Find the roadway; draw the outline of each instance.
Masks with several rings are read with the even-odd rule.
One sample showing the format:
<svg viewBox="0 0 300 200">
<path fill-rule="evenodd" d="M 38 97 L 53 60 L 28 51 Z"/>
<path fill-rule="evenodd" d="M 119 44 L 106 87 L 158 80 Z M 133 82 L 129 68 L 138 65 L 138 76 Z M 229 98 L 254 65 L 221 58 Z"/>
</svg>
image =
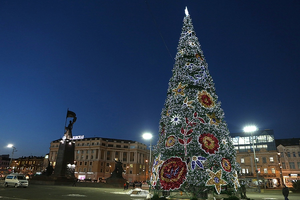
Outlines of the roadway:
<svg viewBox="0 0 300 200">
<path fill-rule="evenodd" d="M 131 189 L 123 191 L 123 188 L 110 188 L 88 187 L 83 187 L 78 184 L 75 186 L 69 186 L 47 185 L 38 185 L 30 184 L 28 188 L 24 188 L 4 187 L 2 181 L 0 181 L 0 200 L 64 200 L 79 200 L 77 199 L 88 200 L 145 200 L 145 198 L 133 198 L 129 196 L 128 192 Z M 256 200 L 283 200 L 284 198 L 280 190 L 270 189 L 268 190 L 264 190 L 263 193 L 247 192 L 247 196 L 251 199 Z M 290 193 L 289 198 L 291 200 L 300 200 L 300 193 Z"/>
</svg>

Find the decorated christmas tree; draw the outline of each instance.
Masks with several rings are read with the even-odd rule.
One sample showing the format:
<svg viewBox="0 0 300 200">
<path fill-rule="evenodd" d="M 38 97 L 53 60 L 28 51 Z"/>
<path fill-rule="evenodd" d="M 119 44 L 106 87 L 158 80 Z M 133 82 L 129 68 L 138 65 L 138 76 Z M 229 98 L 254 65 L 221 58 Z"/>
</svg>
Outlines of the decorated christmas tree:
<svg viewBox="0 0 300 200">
<path fill-rule="evenodd" d="M 159 128 L 160 132 L 158 143 L 154 148 L 154 158 L 152 170 L 151 183 L 153 187 L 168 191 L 171 190 L 181 190 L 192 193 L 195 195 L 209 190 L 215 190 L 216 193 L 220 194 L 222 184 L 237 189 L 239 186 L 237 175 L 239 167 L 236 161 L 236 153 L 230 137 L 226 122 L 224 120 L 224 113 L 215 90 L 214 84 L 198 40 L 195 33 L 191 18 L 186 8 L 183 26 L 173 69 L 173 75 L 170 80 L 164 109 L 162 110 Z"/>
</svg>

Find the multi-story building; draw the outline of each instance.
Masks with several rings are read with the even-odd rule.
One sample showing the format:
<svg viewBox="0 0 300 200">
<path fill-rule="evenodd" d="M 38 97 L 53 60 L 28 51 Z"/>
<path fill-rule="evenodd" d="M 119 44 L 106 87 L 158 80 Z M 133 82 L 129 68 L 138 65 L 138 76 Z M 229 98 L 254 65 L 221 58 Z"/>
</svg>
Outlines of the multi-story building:
<svg viewBox="0 0 300 200">
<path fill-rule="evenodd" d="M 9 154 L 4 154 L 6 155 L 0 155 L 0 178 L 5 176 L 8 172 L 9 165 L 10 163 L 10 161 L 11 157 L 10 159 Z"/>
<path fill-rule="evenodd" d="M 37 173 L 41 173 L 46 167 L 44 164 L 44 157 L 34 156 L 29 156 L 27 157 L 21 157 L 17 159 L 13 159 L 12 164 L 11 162 L 11 167 L 14 172 L 16 172 L 28 175 L 33 175 Z"/>
<path fill-rule="evenodd" d="M 251 134 L 247 133 L 232 133 L 231 135 L 233 144 L 237 152 L 237 161 L 240 165 L 241 169 L 239 176 L 240 179 L 244 179 L 248 182 L 257 184 L 257 174 L 260 183 L 264 183 L 265 187 L 271 187 L 269 188 L 278 187 L 281 185 L 281 181 L 280 168 L 278 164 L 278 156 L 274 136 L 273 130 L 266 129 L 268 130 L 260 130 L 256 131 Z M 256 166 L 254 162 L 254 157 L 253 146 L 255 151 L 256 156 Z"/>
<path fill-rule="evenodd" d="M 276 140 L 276 143 L 279 156 L 280 162 L 282 169 L 282 177 L 283 181 L 288 187 L 292 187 L 292 182 L 298 180 L 300 180 L 300 138 L 292 138 L 290 139 L 280 139 Z"/>
<path fill-rule="evenodd" d="M 124 170 L 123 177 L 129 181 L 145 181 L 150 178 L 148 173 L 149 169 L 149 151 L 146 145 L 132 140 L 124 140 L 107 138 L 93 137 L 94 138 L 73 139 L 75 146 L 74 156 L 75 160 L 75 176 L 79 179 L 89 179 L 94 181 L 108 178 L 114 170 L 116 161 L 122 161 Z M 60 139 L 51 142 L 50 147 L 49 160 L 51 165 L 55 168 L 59 145 L 62 140 Z"/>
</svg>

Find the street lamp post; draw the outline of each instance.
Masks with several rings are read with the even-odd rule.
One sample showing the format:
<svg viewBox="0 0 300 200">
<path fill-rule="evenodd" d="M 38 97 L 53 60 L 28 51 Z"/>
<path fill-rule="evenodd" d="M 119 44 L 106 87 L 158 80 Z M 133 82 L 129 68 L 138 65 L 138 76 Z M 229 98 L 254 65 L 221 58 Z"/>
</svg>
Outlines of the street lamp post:
<svg viewBox="0 0 300 200">
<path fill-rule="evenodd" d="M 151 133 L 145 133 L 141 136 L 146 140 L 150 140 L 150 155 L 149 159 L 148 174 L 150 180 L 150 175 L 151 161 L 152 157 L 151 159 L 151 153 L 152 155 L 151 150 L 152 146 L 151 145 L 152 137 L 153 137 Z"/>
<path fill-rule="evenodd" d="M 259 182 L 258 170 L 256 160 L 255 146 L 254 146 L 253 131 L 254 133 L 257 129 L 257 127 L 252 125 L 253 126 L 248 126 L 244 127 L 244 132 L 249 133 L 251 133 L 251 136 L 253 148 L 254 157 L 255 169 L 256 169 L 255 172 L 256 170 L 257 182 L 258 191 L 259 193 L 261 192 Z"/>
<path fill-rule="evenodd" d="M 9 166 L 11 169 L 12 158 L 14 154 L 14 152 L 18 151 L 15 149 L 17 148 L 12 145 L 14 144 L 8 144 L 7 146 L 8 148 L 12 148 L 12 152 L 10 161 Z"/>
</svg>

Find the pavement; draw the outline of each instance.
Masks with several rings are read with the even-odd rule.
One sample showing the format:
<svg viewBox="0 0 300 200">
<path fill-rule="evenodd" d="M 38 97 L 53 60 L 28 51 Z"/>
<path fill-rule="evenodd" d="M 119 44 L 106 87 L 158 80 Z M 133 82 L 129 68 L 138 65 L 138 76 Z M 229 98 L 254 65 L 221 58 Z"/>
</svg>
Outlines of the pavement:
<svg viewBox="0 0 300 200">
<path fill-rule="evenodd" d="M 129 196 L 129 191 L 132 189 L 125 190 L 122 188 L 114 188 L 100 187 L 104 184 L 94 184 L 91 188 L 85 184 L 76 184 L 76 187 L 71 185 L 64 186 L 52 185 L 43 185 L 29 184 L 29 188 L 15 188 L 11 187 L 5 188 L 3 186 L 3 181 L 0 181 L 0 200 L 51 200 L 55 199 L 57 200 L 64 199 L 71 200 L 75 199 L 104 200 L 145 200 L 145 198 L 133 198 Z M 252 200 L 285 200 L 280 189 L 266 189 L 259 193 L 252 191 L 247 191 L 246 196 Z M 290 192 L 289 196 L 289 200 L 300 200 L 300 193 L 294 193 Z M 177 198 L 172 198 L 173 200 L 180 199 L 189 199 L 179 195 Z"/>
</svg>

